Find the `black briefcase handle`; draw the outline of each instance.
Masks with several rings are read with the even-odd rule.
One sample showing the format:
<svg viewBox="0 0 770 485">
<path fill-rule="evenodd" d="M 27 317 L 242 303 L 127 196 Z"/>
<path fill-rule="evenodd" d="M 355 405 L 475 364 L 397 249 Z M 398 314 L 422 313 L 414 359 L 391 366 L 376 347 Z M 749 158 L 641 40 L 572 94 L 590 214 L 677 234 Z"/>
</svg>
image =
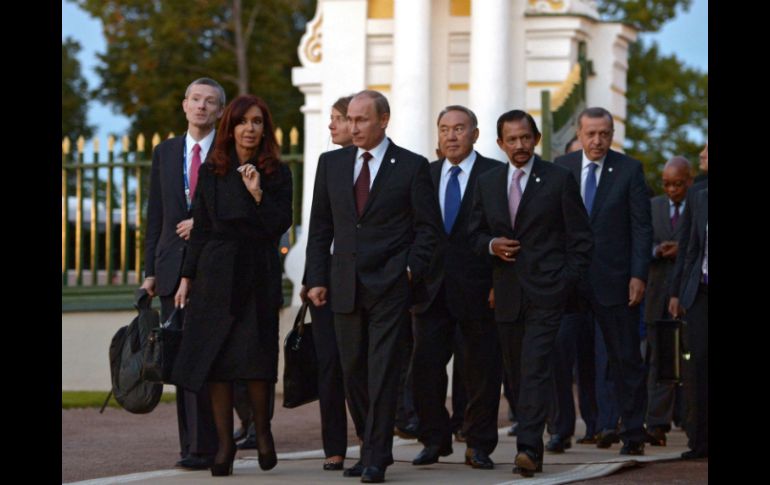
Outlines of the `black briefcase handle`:
<svg viewBox="0 0 770 485">
<path fill-rule="evenodd" d="M 311 325 L 313 321 L 309 322 L 305 322 L 305 320 L 309 304 L 308 302 L 304 302 L 299 310 L 294 323 L 293 327 L 297 332 L 297 338 L 292 347 L 293 350 L 298 350 L 306 325 Z"/>
</svg>

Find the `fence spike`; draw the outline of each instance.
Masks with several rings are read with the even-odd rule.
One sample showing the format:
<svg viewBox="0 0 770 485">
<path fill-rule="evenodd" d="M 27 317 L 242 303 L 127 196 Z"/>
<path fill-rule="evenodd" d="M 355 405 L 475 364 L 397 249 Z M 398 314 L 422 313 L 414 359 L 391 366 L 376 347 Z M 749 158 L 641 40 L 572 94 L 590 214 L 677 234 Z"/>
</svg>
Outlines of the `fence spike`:
<svg viewBox="0 0 770 485">
<path fill-rule="evenodd" d="M 108 136 L 107 143 L 108 152 L 112 153 L 111 152 L 113 151 L 115 143 L 115 136 L 112 134 L 111 134 Z"/>
<path fill-rule="evenodd" d="M 84 151 L 85 141 L 84 137 L 82 135 L 78 137 L 77 142 L 77 148 L 79 153 L 81 153 Z"/>
<path fill-rule="evenodd" d="M 62 141 L 62 150 L 64 154 L 68 154 L 70 153 L 71 143 L 69 137 L 64 137 Z"/>
<path fill-rule="evenodd" d="M 173 132 L 169 132 L 168 137 L 167 135 L 167 139 L 170 139 L 174 137 L 175 136 Z"/>
<path fill-rule="evenodd" d="M 276 140 L 279 146 L 283 146 L 283 133 L 282 129 L 280 127 L 276 128 L 275 133 Z"/>
<path fill-rule="evenodd" d="M 156 131 L 152 138 L 152 148 L 155 148 L 161 141 L 160 135 L 158 133 Z"/>
<path fill-rule="evenodd" d="M 129 146 L 129 140 L 128 135 L 124 135 L 121 139 L 121 147 L 123 152 L 128 152 Z"/>
<path fill-rule="evenodd" d="M 137 137 L 137 152 L 144 152 L 145 140 L 143 133 L 139 133 Z"/>
<path fill-rule="evenodd" d="M 93 139 L 93 148 L 94 154 L 100 153 L 99 152 L 99 138 L 97 137 Z"/>
<path fill-rule="evenodd" d="M 298 130 L 295 126 L 291 128 L 290 133 L 290 145 L 293 146 L 297 146 L 299 143 L 299 134 Z"/>
</svg>

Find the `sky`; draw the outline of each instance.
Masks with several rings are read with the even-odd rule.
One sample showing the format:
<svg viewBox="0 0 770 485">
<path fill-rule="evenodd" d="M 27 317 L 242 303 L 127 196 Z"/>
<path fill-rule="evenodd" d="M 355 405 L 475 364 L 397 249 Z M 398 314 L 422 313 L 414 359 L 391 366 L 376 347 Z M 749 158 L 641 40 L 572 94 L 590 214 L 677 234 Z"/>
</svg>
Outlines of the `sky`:
<svg viewBox="0 0 770 485">
<path fill-rule="evenodd" d="M 687 13 L 679 12 L 675 19 L 666 24 L 660 32 L 653 34 L 644 34 L 639 37 L 646 42 L 653 40 L 659 44 L 661 53 L 665 55 L 674 54 L 687 65 L 708 72 L 708 0 L 695 0 Z M 91 90 L 99 85 L 99 78 L 94 69 L 97 63 L 96 53 L 102 53 L 107 50 L 100 23 L 71 2 L 62 0 L 62 39 L 69 36 L 80 42 L 81 48 L 78 58 L 81 64 L 81 72 L 86 79 Z M 95 125 L 96 130 L 95 135 L 104 142 L 110 133 L 124 134 L 129 129 L 129 122 L 127 118 L 113 111 L 110 107 L 95 101 L 91 101 L 88 113 L 88 123 Z"/>
</svg>

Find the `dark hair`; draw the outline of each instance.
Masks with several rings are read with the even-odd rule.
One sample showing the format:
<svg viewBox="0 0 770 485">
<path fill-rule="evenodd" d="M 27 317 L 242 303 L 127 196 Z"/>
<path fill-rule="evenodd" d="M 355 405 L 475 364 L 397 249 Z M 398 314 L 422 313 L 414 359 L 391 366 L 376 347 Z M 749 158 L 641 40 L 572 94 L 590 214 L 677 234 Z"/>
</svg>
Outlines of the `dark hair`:
<svg viewBox="0 0 770 485">
<path fill-rule="evenodd" d="M 583 117 L 594 118 L 605 118 L 609 119 L 610 123 L 610 128 L 614 131 L 614 123 L 613 118 L 609 111 L 603 108 L 599 107 L 591 107 L 583 110 L 579 115 L 577 119 L 577 123 L 578 129 L 581 125 L 581 121 Z"/>
<path fill-rule="evenodd" d="M 331 107 L 339 112 L 344 116 L 347 116 L 347 112 L 349 104 L 352 99 L 355 95 L 351 95 L 345 96 L 339 98 Z"/>
<path fill-rule="evenodd" d="M 389 104 L 387 98 L 381 93 L 377 91 L 373 90 L 364 90 L 355 94 L 352 98 L 363 97 L 367 97 L 374 100 L 376 112 L 378 116 L 382 116 L 384 114 L 389 114 L 390 112 Z"/>
<path fill-rule="evenodd" d="M 530 114 L 521 110 L 511 110 L 501 115 L 497 121 L 497 133 L 498 139 L 502 139 L 502 130 L 504 122 L 519 121 L 526 119 L 532 129 L 533 133 L 536 137 L 540 135 L 536 122 Z"/>
<path fill-rule="evenodd" d="M 459 111 L 465 113 L 469 117 L 471 124 L 471 129 L 474 130 L 478 127 L 478 121 L 476 116 L 474 112 L 468 108 L 464 106 L 458 105 L 450 105 L 443 109 L 439 114 L 437 120 L 437 125 L 439 125 L 442 117 L 446 114 L 451 111 Z"/>
<path fill-rule="evenodd" d="M 185 92 L 185 98 L 188 98 L 189 92 L 193 85 L 207 85 L 213 87 L 218 91 L 219 95 L 220 107 L 224 106 L 226 102 L 226 97 L 224 89 L 218 82 L 210 78 L 203 77 L 195 80 L 189 84 Z"/>
<path fill-rule="evenodd" d="M 214 173 L 218 175 L 224 175 L 231 163 L 231 152 L 235 145 L 234 130 L 251 107 L 256 106 L 261 110 L 263 119 L 263 136 L 257 151 L 257 167 L 267 175 L 276 170 L 280 164 L 279 156 L 280 152 L 274 131 L 274 127 L 271 114 L 267 105 L 262 99 L 254 95 L 248 94 L 237 96 L 225 109 L 216 136 L 212 158 L 213 168 Z"/>
<path fill-rule="evenodd" d="M 577 136 L 573 136 L 566 144 L 565 146 L 564 153 L 570 153 L 570 148 L 572 144 L 578 140 Z"/>
</svg>

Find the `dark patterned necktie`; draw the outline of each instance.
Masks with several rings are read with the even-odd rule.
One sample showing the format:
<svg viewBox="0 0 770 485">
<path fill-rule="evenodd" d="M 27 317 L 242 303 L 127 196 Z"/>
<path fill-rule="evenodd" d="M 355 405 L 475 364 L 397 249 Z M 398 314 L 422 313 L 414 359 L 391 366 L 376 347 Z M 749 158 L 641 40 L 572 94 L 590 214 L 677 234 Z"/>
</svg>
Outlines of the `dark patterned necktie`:
<svg viewBox="0 0 770 485">
<path fill-rule="evenodd" d="M 354 184 L 354 190 L 356 202 L 357 213 L 360 218 L 362 215 L 369 195 L 370 181 L 370 176 L 369 161 L 374 157 L 368 152 L 362 153 L 363 163 L 360 173 Z"/>
</svg>

